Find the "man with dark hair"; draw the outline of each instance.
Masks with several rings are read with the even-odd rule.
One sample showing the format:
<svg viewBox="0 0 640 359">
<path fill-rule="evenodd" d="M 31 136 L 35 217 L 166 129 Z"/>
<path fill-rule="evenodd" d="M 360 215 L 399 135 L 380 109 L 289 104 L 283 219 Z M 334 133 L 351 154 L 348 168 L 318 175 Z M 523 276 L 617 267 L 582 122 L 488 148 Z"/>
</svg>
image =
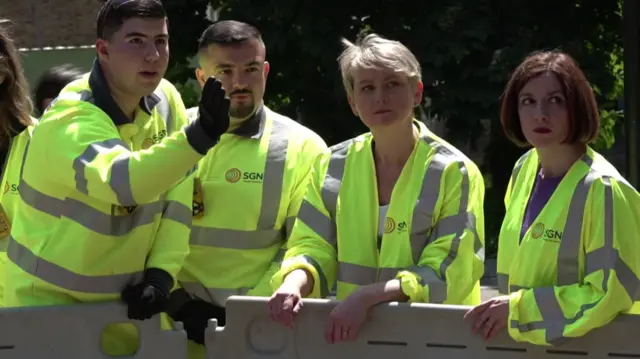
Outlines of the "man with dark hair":
<svg viewBox="0 0 640 359">
<path fill-rule="evenodd" d="M 82 72 L 78 69 L 69 64 L 63 64 L 65 65 L 56 66 L 49 69 L 40 77 L 34 92 L 34 98 L 36 115 L 40 117 L 51 102 L 67 84 L 82 77 Z"/>
<path fill-rule="evenodd" d="M 236 21 L 221 21 L 212 25 L 204 31 L 199 41 L 199 65 L 195 74 L 199 83 L 203 85 L 208 76 L 214 76 L 223 82 L 223 87 L 228 90 L 231 103 L 229 114 L 232 124 L 232 128 L 236 127 L 254 114 L 262 101 L 265 90 L 266 80 L 270 67 L 269 63 L 265 61 L 266 55 L 266 48 L 259 31 L 251 25 Z M 240 82 L 247 83 L 234 83 L 234 78 L 230 74 L 235 59 L 221 57 L 221 55 L 234 54 L 239 54 L 239 51 L 224 51 L 230 49 L 239 50 L 243 52 L 253 52 L 249 54 L 242 54 L 250 61 L 245 64 L 244 71 L 253 74 Z M 190 118 L 195 118 L 198 108 L 192 108 L 188 110 Z"/>
<path fill-rule="evenodd" d="M 209 27 L 200 38 L 200 65 L 195 75 L 202 86 L 211 75 L 219 79 L 230 98 L 230 131 L 222 136 L 219 144 L 200 162 L 196 175 L 195 217 L 192 225 L 190 253 L 178 277 L 181 288 L 172 293 L 168 312 L 174 320 L 182 321 L 190 339 L 190 354 L 195 358 L 204 356 L 202 345 L 206 324 L 211 317 L 217 319 L 222 326 L 225 322 L 225 300 L 232 295 L 270 296 L 273 291 L 270 284 L 271 277 L 279 268 L 283 248 L 301 204 L 312 165 L 316 158 L 327 150 L 326 144 L 317 134 L 290 119 L 271 110 L 264 105 L 263 99 L 269 67 L 266 57 L 265 45 L 258 30 L 249 24 L 233 21 L 220 21 Z M 198 118 L 199 108 L 189 109 L 192 119 Z"/>
<path fill-rule="evenodd" d="M 89 75 L 65 87 L 42 117 L 28 146 L 19 188 L 22 201 L 9 240 L 5 298 L 6 306 L 35 306 L 116 300 L 121 299 L 128 304 L 128 318 L 141 320 L 149 318 L 165 310 L 174 281 L 189 250 L 188 244 L 192 212 L 193 168 L 228 128 L 228 103 L 220 82 L 213 79 L 206 79 L 198 118 L 187 125 L 184 105 L 175 87 L 162 78 L 167 68 L 169 52 L 166 15 L 160 0 L 108 0 L 101 9 L 98 18 L 97 58 Z M 135 350 L 137 339 L 122 326 L 105 329 L 105 348 L 111 356 L 128 354 Z"/>
</svg>

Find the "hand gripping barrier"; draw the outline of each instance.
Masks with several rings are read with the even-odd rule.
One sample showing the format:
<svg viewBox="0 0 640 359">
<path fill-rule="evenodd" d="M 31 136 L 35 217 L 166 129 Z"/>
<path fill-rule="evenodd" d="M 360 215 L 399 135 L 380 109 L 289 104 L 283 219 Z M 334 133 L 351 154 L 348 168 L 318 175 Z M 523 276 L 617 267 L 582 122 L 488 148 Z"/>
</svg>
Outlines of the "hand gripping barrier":
<svg viewBox="0 0 640 359">
<path fill-rule="evenodd" d="M 559 347 L 536 346 L 513 341 L 504 329 L 498 337 L 486 342 L 480 337 L 472 334 L 470 324 L 463 321 L 463 315 L 471 307 L 438 305 L 393 303 L 377 306 L 362 330 L 357 341 L 330 345 L 326 343 L 323 334 L 328 314 L 337 302 L 328 300 L 305 300 L 300 314 L 296 317 L 293 330 L 271 321 L 267 309 L 267 298 L 245 297 L 231 297 L 227 302 L 227 325 L 219 329 L 215 320 L 210 321 L 206 336 L 207 359 L 259 359 L 263 358 L 292 359 L 348 359 L 361 358 L 374 359 L 427 358 L 468 359 L 528 359 L 551 358 L 555 359 L 594 358 L 640 358 L 640 316 L 621 316 L 605 327 L 594 330 L 584 337 L 572 340 Z"/>
<path fill-rule="evenodd" d="M 187 339 L 181 323 L 175 323 L 177 330 L 161 330 L 160 314 L 144 321 L 133 321 L 127 318 L 126 307 L 120 303 L 92 303 L 75 305 L 20 308 L 0 308 L 0 358 L 5 359 L 89 359 L 112 358 L 101 351 L 101 333 L 107 325 L 115 323 L 132 323 L 137 327 L 140 341 L 136 355 L 119 358 L 146 359 L 156 358 L 187 359 Z"/>
</svg>

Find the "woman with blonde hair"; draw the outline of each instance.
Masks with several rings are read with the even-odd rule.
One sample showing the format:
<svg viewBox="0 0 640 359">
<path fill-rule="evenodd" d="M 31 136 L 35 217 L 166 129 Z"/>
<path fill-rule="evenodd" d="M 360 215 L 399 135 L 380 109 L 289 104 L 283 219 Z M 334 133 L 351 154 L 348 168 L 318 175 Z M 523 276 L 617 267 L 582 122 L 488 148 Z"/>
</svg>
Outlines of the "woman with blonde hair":
<svg viewBox="0 0 640 359">
<path fill-rule="evenodd" d="M 331 311 L 324 336 L 329 343 L 355 339 L 371 308 L 381 302 L 399 301 L 477 305 L 480 301 L 479 280 L 483 272 L 484 234 L 483 202 L 484 184 L 478 167 L 457 149 L 431 132 L 425 125 L 414 118 L 414 109 L 423 99 L 420 63 L 407 47 L 400 43 L 371 34 L 354 44 L 345 41 L 346 49 L 339 58 L 343 82 L 352 111 L 369 128 L 369 132 L 335 146 L 317 162 L 303 203 L 289 239 L 285 256 L 280 269 L 271 280 L 275 292 L 268 303 L 272 318 L 290 327 L 293 315 L 301 309 L 301 297 L 326 297 L 337 278 L 337 299 L 342 301 Z"/>
<path fill-rule="evenodd" d="M 0 20 L 0 163 L 2 167 L 0 167 L 0 277 L 0 307 L 3 303 L 4 273 L 4 265 L 7 260 L 7 244 L 11 229 L 12 220 L 20 197 L 19 188 L 20 171 L 22 163 L 24 151 L 35 121 L 31 116 L 32 107 L 27 82 L 24 76 L 19 54 L 10 37 L 7 29 L 9 22 Z"/>
</svg>

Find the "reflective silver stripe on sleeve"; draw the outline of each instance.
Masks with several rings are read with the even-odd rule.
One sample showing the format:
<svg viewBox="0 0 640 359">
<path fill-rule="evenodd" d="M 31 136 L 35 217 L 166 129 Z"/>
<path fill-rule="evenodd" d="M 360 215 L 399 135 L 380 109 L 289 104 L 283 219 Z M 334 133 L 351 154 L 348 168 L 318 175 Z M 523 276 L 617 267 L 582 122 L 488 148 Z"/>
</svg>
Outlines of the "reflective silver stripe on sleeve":
<svg viewBox="0 0 640 359">
<path fill-rule="evenodd" d="M 445 168 L 451 161 L 446 155 L 438 150 L 440 148 L 435 141 L 428 144 L 433 147 L 436 152 L 433 156 L 429 165 L 423 177 L 422 188 L 413 211 L 413 217 L 411 225 L 410 243 L 411 243 L 413 259 L 414 263 L 418 263 L 423 250 L 427 244 L 429 232 L 432 230 L 435 212 L 440 190 L 440 186 Z"/>
<path fill-rule="evenodd" d="M 83 154 L 76 158 L 72 166 L 75 172 L 76 189 L 87 196 L 88 193 L 88 184 L 85 175 L 85 168 L 90 163 L 102 152 L 108 152 L 117 147 L 121 147 L 128 150 L 128 147 L 119 139 L 111 139 L 94 143 L 89 145 Z M 121 180 L 127 183 L 119 183 L 120 179 L 115 180 L 114 183 L 109 182 L 122 206 L 134 206 L 136 204 L 131 193 L 128 174 L 128 155 L 127 158 L 123 158 L 114 163 L 111 180 L 116 176 L 120 176 L 126 173 L 127 178 Z M 66 92 L 59 95 L 52 103 L 62 100 L 84 101 L 95 105 L 93 94 L 89 90 L 84 90 L 79 93 L 71 92 Z M 119 162 L 127 162 L 125 165 Z"/>
<path fill-rule="evenodd" d="M 322 213 L 306 200 L 303 201 L 299 210 L 297 220 L 301 221 L 311 229 L 337 251 L 337 232 L 335 220 L 341 183 L 343 178 L 347 155 L 353 140 L 339 144 L 331 148 L 332 152 L 321 190 L 321 198 L 324 205 L 329 213 L 329 218 Z"/>
<path fill-rule="evenodd" d="M 434 273 L 430 273 L 423 278 L 424 285 L 430 285 L 430 296 L 438 301 L 446 301 L 446 272 L 456 258 L 462 237 L 465 230 L 470 230 L 474 238 L 474 247 L 476 254 L 483 258 L 483 246 L 475 228 L 475 216 L 467 210 L 470 197 L 469 178 L 466 166 L 455 153 L 439 144 L 435 139 L 426 136 L 422 138 L 435 152 L 424 176 L 421 192 L 413 213 L 411 240 L 414 264 L 418 264 L 424 248 L 441 236 L 445 235 L 454 234 L 449 252 L 441 264 L 438 272 L 439 276 Z M 440 196 L 440 187 L 445 169 L 453 162 L 458 164 L 462 177 L 460 202 L 458 214 L 449 217 L 439 218 L 433 226 L 437 202 Z M 432 232 L 430 236 L 426 236 L 428 232 Z M 424 268 L 425 272 L 431 268 Z M 433 287 L 434 295 L 431 286 Z"/>
<path fill-rule="evenodd" d="M 121 139 L 117 138 L 107 140 L 90 144 L 80 156 L 75 159 L 72 165 L 75 172 L 76 189 L 83 194 L 88 195 L 88 183 L 85 174 L 85 169 L 100 153 L 107 152 L 119 147 L 129 150 L 128 148 Z"/>
<path fill-rule="evenodd" d="M 120 138 L 116 139 L 111 139 L 89 145 L 83 154 L 74 160 L 73 167 L 75 171 L 76 189 L 82 193 L 88 195 L 87 180 L 84 173 L 86 166 L 90 164 L 99 154 L 113 150 L 117 147 L 121 147 L 127 149 L 127 153 L 121 154 L 115 161 L 112 166 L 112 171 L 109 184 L 115 194 L 119 204 L 126 206 L 135 206 L 136 204 L 132 191 L 130 179 L 129 166 L 130 156 L 129 149 Z M 157 89 L 154 93 L 159 99 L 154 108 L 157 110 L 165 124 L 168 134 L 172 134 L 173 116 L 167 96 L 161 89 Z M 91 102 L 92 98 L 91 94 L 86 91 L 80 94 L 71 94 L 66 97 L 75 96 L 80 99 Z"/>
<path fill-rule="evenodd" d="M 142 278 L 142 272 L 94 276 L 81 275 L 39 257 L 11 237 L 9 237 L 9 243 L 7 251 L 8 258 L 25 272 L 53 285 L 73 291 L 85 293 L 104 294 L 119 294 L 127 284 L 140 281 Z"/>
<path fill-rule="evenodd" d="M 164 202 L 164 210 L 162 214 L 162 219 L 168 219 L 173 221 L 184 225 L 191 228 L 192 220 L 192 210 L 187 206 L 177 201 L 169 200 Z"/>
<path fill-rule="evenodd" d="M 460 227 L 453 239 L 447 256 L 440 265 L 440 277 L 445 280 L 446 276 L 446 272 L 453 262 L 457 257 L 458 252 L 461 242 L 461 238 L 464 234 L 464 232 L 467 227 Z M 469 179 L 467 170 L 463 163 L 458 162 L 462 176 L 462 179 L 459 209 L 460 213 L 467 213 L 470 193 L 469 188 Z M 477 253 L 479 249 L 478 246 L 479 240 L 476 235 L 474 238 L 474 245 Z"/>
<path fill-rule="evenodd" d="M 461 228 L 467 229 L 473 233 L 477 238 L 476 221 L 475 216 L 469 212 L 461 212 L 455 215 L 439 219 L 432 231 L 430 238 L 434 239 L 449 235 L 453 235 L 459 232 Z"/>
<path fill-rule="evenodd" d="M 311 204 L 304 199 L 298 213 L 298 220 L 305 224 L 330 245 L 337 250 L 336 234 L 335 223 L 328 217 L 322 213 Z"/>
<path fill-rule="evenodd" d="M 133 206 L 137 204 L 133 196 L 133 192 L 131 186 L 131 178 L 129 170 L 130 153 L 124 153 L 117 157 L 117 158 L 112 165 L 111 172 L 111 176 L 108 184 L 116 195 L 118 203 L 124 206 Z"/>
<path fill-rule="evenodd" d="M 51 197 L 34 189 L 25 181 L 21 179 L 20 186 L 20 196 L 23 202 L 34 209 L 54 217 L 59 218 L 63 217 L 76 223 L 96 233 L 109 236 L 123 236 L 128 234 L 138 227 L 153 223 L 156 216 L 161 214 L 163 210 L 163 201 L 158 201 L 148 204 L 138 206 L 133 213 L 126 215 L 112 215 L 104 213 L 83 202 L 69 198 L 63 200 Z"/>
<path fill-rule="evenodd" d="M 125 236 L 138 227 L 153 223 L 156 215 L 162 214 L 163 206 L 163 200 L 139 206 L 133 213 L 126 215 L 112 215 L 101 212 L 87 204 L 71 198 L 60 199 L 49 196 L 36 190 L 25 181 L 23 176 L 24 166 L 31 142 L 27 140 L 21 166 L 20 173 L 19 195 L 22 201 L 34 209 L 57 218 L 64 217 L 96 233 L 109 236 Z M 171 211 L 166 217 L 173 219 L 172 215 L 175 211 Z M 177 217 L 175 221 L 184 221 L 184 219 Z"/>
</svg>

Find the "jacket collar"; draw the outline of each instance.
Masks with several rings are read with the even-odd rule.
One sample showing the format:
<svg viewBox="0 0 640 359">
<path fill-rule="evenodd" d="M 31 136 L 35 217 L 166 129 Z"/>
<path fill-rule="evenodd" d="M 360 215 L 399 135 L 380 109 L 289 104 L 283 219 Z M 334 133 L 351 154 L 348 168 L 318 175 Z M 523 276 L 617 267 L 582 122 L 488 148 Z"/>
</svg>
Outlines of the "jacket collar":
<svg viewBox="0 0 640 359">
<path fill-rule="evenodd" d="M 266 106 L 262 103 L 257 109 L 252 117 L 243 122 L 240 126 L 230 133 L 243 137 L 255 139 L 259 139 L 263 134 L 267 116 L 266 112 L 267 110 Z"/>
<path fill-rule="evenodd" d="M 117 126 L 123 125 L 132 122 L 126 115 L 112 97 L 108 84 L 98 60 L 95 58 L 89 79 L 89 84 L 94 100 L 94 104 L 102 110 L 112 119 L 113 123 Z M 142 110 L 148 114 L 151 115 L 153 109 L 161 99 L 156 94 L 152 94 L 141 98 L 139 105 Z"/>
</svg>

